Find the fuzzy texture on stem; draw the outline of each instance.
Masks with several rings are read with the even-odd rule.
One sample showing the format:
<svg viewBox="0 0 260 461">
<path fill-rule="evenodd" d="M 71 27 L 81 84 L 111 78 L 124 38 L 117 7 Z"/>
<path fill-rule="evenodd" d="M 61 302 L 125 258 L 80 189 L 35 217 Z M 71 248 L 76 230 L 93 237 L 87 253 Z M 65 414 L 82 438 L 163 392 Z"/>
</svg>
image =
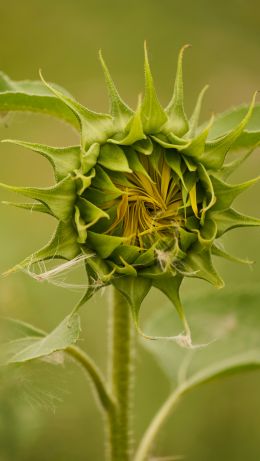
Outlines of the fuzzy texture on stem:
<svg viewBox="0 0 260 461">
<path fill-rule="evenodd" d="M 108 432 L 107 459 L 110 461 L 127 461 L 131 460 L 132 443 L 131 439 L 132 435 L 131 424 L 131 401 L 133 381 L 133 360 L 134 356 L 133 331 L 130 307 L 125 298 L 117 289 L 111 288 L 110 298 L 111 302 L 109 336 L 109 375 L 111 392 L 115 400 L 116 410 L 109 412 L 108 423 Z"/>
</svg>

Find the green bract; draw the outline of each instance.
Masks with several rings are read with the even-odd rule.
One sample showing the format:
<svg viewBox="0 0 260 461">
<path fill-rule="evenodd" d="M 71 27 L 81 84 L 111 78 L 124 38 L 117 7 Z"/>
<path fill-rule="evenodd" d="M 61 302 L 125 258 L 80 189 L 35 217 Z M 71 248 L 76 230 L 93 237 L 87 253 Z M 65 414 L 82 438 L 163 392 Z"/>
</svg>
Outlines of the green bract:
<svg viewBox="0 0 260 461">
<path fill-rule="evenodd" d="M 31 204 L 15 204 L 21 207 L 50 214 L 58 220 L 58 226 L 55 234 L 47 246 L 25 259 L 18 267 L 23 267 L 43 260 L 57 258 L 72 260 L 82 254 L 87 256 L 85 262 L 89 280 L 89 288 L 81 304 L 85 301 L 101 286 L 113 284 L 126 296 L 131 306 L 137 327 L 140 304 L 152 286 L 157 287 L 171 299 L 184 323 L 186 333 L 189 338 L 189 330 L 179 297 L 179 289 L 184 276 L 204 279 L 217 287 L 222 287 L 224 283 L 213 266 L 212 255 L 235 259 L 223 251 L 217 242 L 224 233 L 238 226 L 256 226 L 260 224 L 260 220 L 243 215 L 232 208 L 232 203 L 239 194 L 258 181 L 260 177 L 241 184 L 230 185 L 226 181 L 227 177 L 242 161 L 243 157 L 226 165 L 225 160 L 228 151 L 244 147 L 252 149 L 260 140 L 260 131 L 245 131 L 254 110 L 255 96 L 247 109 L 241 108 L 237 118 L 234 111 L 199 127 L 198 123 L 202 100 L 207 86 L 200 93 L 192 116 L 189 120 L 184 112 L 182 70 L 183 46 L 179 56 L 173 96 L 165 110 L 161 105 L 155 90 L 146 49 L 145 54 L 145 91 L 134 112 L 122 101 L 100 54 L 110 98 L 110 115 L 91 112 L 59 87 L 44 82 L 45 88 L 38 83 L 14 83 L 2 74 L 1 81 L 0 110 L 28 110 L 46 113 L 59 117 L 77 127 L 81 136 L 81 145 L 56 149 L 45 145 L 7 140 L 39 153 L 47 158 L 53 166 L 57 183 L 51 188 L 14 187 L 1 184 L 4 188 L 20 193 L 38 202 Z M 212 138 L 215 129 L 217 136 Z"/>
</svg>

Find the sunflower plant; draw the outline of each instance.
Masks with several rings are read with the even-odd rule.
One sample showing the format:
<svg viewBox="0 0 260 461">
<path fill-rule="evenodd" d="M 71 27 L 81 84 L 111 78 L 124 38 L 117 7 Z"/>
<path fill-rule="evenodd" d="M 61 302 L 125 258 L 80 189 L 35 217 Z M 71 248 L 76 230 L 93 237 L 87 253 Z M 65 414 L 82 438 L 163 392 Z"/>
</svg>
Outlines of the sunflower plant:
<svg viewBox="0 0 260 461">
<path fill-rule="evenodd" d="M 107 430 L 106 457 L 112 461 L 145 461 L 150 454 L 150 447 L 162 419 L 154 421 L 135 453 L 132 446 L 130 405 L 132 384 L 133 339 L 132 322 L 146 340 L 160 339 L 175 343 L 179 347 L 189 350 L 198 347 L 192 341 L 191 330 L 181 302 L 179 291 L 184 278 L 200 278 L 220 289 L 225 284 L 212 263 L 215 256 L 242 262 L 224 250 L 220 242 L 223 235 L 236 227 L 259 226 L 260 220 L 240 213 L 233 208 L 233 201 L 244 191 L 259 181 L 259 177 L 237 184 L 227 182 L 229 176 L 253 151 L 260 141 L 260 107 L 256 103 L 256 93 L 248 106 L 240 106 L 210 119 L 206 124 L 199 123 L 202 102 L 207 86 L 200 92 L 192 115 L 188 118 L 184 110 L 182 64 L 185 45 L 179 53 L 173 95 L 167 107 L 163 108 L 158 99 L 151 71 L 146 46 L 144 57 L 145 87 L 143 96 L 139 96 L 136 108 L 132 109 L 122 100 L 101 54 L 100 59 L 109 93 L 110 114 L 93 112 L 78 102 L 66 91 L 57 85 L 47 83 L 41 74 L 41 82 L 15 82 L 2 73 L 0 77 L 0 109 L 3 115 L 12 111 L 27 111 L 48 114 L 66 122 L 79 132 L 79 145 L 60 148 L 17 140 L 2 140 L 31 150 L 45 157 L 53 167 L 56 183 L 49 188 L 17 187 L 0 183 L 1 188 L 18 193 L 34 201 L 18 203 L 5 202 L 22 208 L 48 214 L 57 219 L 57 229 L 48 244 L 25 259 L 8 272 L 31 269 L 36 264 L 48 260 L 57 260 L 55 271 L 63 271 L 83 260 L 88 280 L 86 292 L 72 312 L 49 335 L 29 325 L 20 323 L 25 338 L 4 344 L 1 364 L 19 363 L 42 358 L 60 349 L 82 365 L 92 379 L 106 419 Z M 100 288 L 110 286 L 111 321 L 109 362 L 110 375 L 107 381 L 91 358 L 75 344 L 80 334 L 79 310 Z M 157 288 L 167 296 L 176 310 L 183 325 L 183 332 L 176 336 L 149 336 L 139 325 L 139 315 L 142 302 L 152 287 Z M 240 152 L 234 160 L 226 160 L 228 153 Z M 48 271 L 41 277 L 48 277 Z"/>
</svg>

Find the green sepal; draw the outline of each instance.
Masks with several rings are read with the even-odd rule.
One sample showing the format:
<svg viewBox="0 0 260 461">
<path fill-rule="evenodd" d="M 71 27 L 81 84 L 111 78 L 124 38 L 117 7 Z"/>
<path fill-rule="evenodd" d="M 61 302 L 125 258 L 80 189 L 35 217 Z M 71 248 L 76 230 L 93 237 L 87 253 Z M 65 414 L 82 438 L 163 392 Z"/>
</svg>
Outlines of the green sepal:
<svg viewBox="0 0 260 461">
<path fill-rule="evenodd" d="M 101 166 L 97 165 L 96 168 L 96 175 L 92 182 L 92 184 L 93 188 L 98 189 L 104 193 L 106 197 L 107 197 L 105 201 L 108 200 L 112 200 L 122 195 L 122 191 L 114 185 L 109 176 L 104 170 Z"/>
<path fill-rule="evenodd" d="M 241 134 L 248 123 L 253 112 L 254 104 L 255 104 L 256 92 L 253 97 L 252 101 L 249 107 L 248 111 L 240 123 L 229 133 L 215 140 L 207 142 L 205 147 L 205 151 L 203 157 L 201 158 L 201 162 L 207 164 L 208 168 L 217 169 L 221 168 L 224 162 L 226 155 L 230 149 L 237 139 Z"/>
<path fill-rule="evenodd" d="M 75 146 L 60 148 L 56 148 L 40 144 L 25 142 L 18 140 L 2 140 L 2 142 L 10 143 L 24 147 L 38 153 L 42 155 L 49 160 L 53 167 L 57 181 L 64 179 L 70 173 L 75 169 L 80 168 L 80 146 Z"/>
<path fill-rule="evenodd" d="M 152 154 L 154 150 L 154 146 L 150 138 L 148 136 L 147 139 L 145 139 L 138 141 L 134 143 L 133 148 L 138 152 L 145 155 L 150 155 Z"/>
<path fill-rule="evenodd" d="M 192 232 L 190 232 L 185 229 L 181 227 L 179 227 L 178 230 L 180 241 L 180 245 L 182 250 L 185 252 L 189 249 L 192 244 L 197 240 L 197 236 Z"/>
<path fill-rule="evenodd" d="M 189 130 L 187 134 L 187 137 L 192 138 L 196 135 L 197 130 L 201 111 L 202 102 L 205 94 L 209 87 L 209 85 L 205 85 L 202 89 L 198 96 L 196 104 L 193 112 L 190 118 L 189 123 Z"/>
<path fill-rule="evenodd" d="M 112 272 L 106 261 L 94 254 L 94 258 L 91 257 L 86 260 L 86 268 L 89 278 L 93 283 L 88 287 L 94 290 L 100 288 L 109 283 L 110 283 L 112 278 L 115 271 L 113 268 Z M 89 254 L 89 248 L 82 246 L 84 253 Z"/>
<path fill-rule="evenodd" d="M 167 163 L 170 167 L 177 175 L 180 179 L 182 183 L 184 188 L 186 189 L 186 185 L 184 181 L 182 164 L 181 159 L 181 155 L 180 157 L 179 153 L 174 150 L 170 151 L 171 150 L 167 150 L 165 153 L 165 158 Z"/>
<path fill-rule="evenodd" d="M 191 140 L 190 140 L 189 144 L 182 149 L 183 154 L 187 155 L 187 156 L 192 158 L 196 161 L 198 161 L 202 163 L 207 167 L 208 167 L 208 163 L 210 164 L 210 162 L 208 162 L 208 157 L 206 156 L 205 155 L 205 150 L 206 140 L 208 136 L 209 132 L 214 120 L 214 116 L 212 116 L 205 128 L 200 132 Z"/>
<path fill-rule="evenodd" d="M 137 258 L 134 263 L 135 266 L 149 266 L 155 262 L 155 249 L 156 245 L 153 245 L 152 247 L 140 254 Z"/>
<path fill-rule="evenodd" d="M 260 219 L 259 219 L 242 214 L 231 208 L 223 211 L 215 212 L 210 213 L 210 217 L 216 222 L 218 230 L 217 237 L 221 236 L 228 231 L 240 227 L 256 227 L 260 226 Z"/>
<path fill-rule="evenodd" d="M 101 51 L 100 50 L 99 55 L 100 61 L 103 69 L 106 83 L 108 91 L 110 103 L 110 112 L 112 116 L 115 120 L 119 129 L 123 129 L 129 119 L 132 115 L 133 111 L 127 106 L 121 98 L 113 81 L 103 58 Z"/>
<path fill-rule="evenodd" d="M 167 270 L 169 271 L 163 270 L 162 270 L 161 266 L 157 263 L 143 269 L 139 270 L 139 274 L 144 278 L 147 278 L 152 280 L 152 281 L 159 278 L 164 277 L 167 275 L 174 277 L 177 273 L 175 268 L 172 266 Z"/>
<path fill-rule="evenodd" d="M 166 131 L 173 132 L 175 135 L 182 136 L 189 130 L 189 125 L 187 117 L 184 110 L 183 93 L 183 75 L 182 68 L 183 54 L 185 49 L 191 45 L 186 45 L 181 48 L 178 59 L 177 70 L 175 82 L 173 95 L 171 100 L 169 104 L 165 110 L 168 116 L 168 120 L 163 130 Z"/>
<path fill-rule="evenodd" d="M 0 183 L 0 187 L 15 192 L 20 193 L 23 195 L 39 201 L 46 205 L 50 209 L 54 216 L 63 221 L 67 221 L 70 217 L 72 213 L 74 202 L 76 197 L 75 188 L 75 183 L 73 179 L 69 176 L 68 176 L 54 186 L 48 188 L 20 187 L 11 186 Z"/>
<path fill-rule="evenodd" d="M 122 258 L 129 264 L 133 264 L 139 256 L 140 254 L 140 248 L 136 246 L 132 245 L 126 245 L 122 244 L 114 250 L 110 258 L 112 260 L 117 264 L 121 264 L 121 258 Z"/>
<path fill-rule="evenodd" d="M 212 211 L 216 211 L 225 210 L 229 208 L 237 196 L 250 187 L 255 184 L 260 180 L 260 176 L 258 177 L 240 184 L 232 185 L 224 182 L 212 175 L 211 174 L 211 179 L 214 190 L 216 197 L 216 204 L 212 207 Z"/>
<path fill-rule="evenodd" d="M 119 237 L 102 234 L 95 233 L 91 231 L 88 231 L 88 243 L 97 253 L 102 259 L 105 259 L 109 257 L 115 249 L 116 248 L 123 243 L 124 243 L 125 239 L 123 237 Z"/>
<path fill-rule="evenodd" d="M 102 218 L 106 218 L 109 219 L 109 215 L 103 210 L 99 208 L 89 201 L 82 197 L 80 197 L 77 202 L 77 205 L 81 213 L 81 215 L 84 221 L 87 225 L 88 226 L 92 225 Z"/>
<path fill-rule="evenodd" d="M 88 150 L 82 154 L 81 163 L 81 168 L 82 172 L 84 175 L 86 174 L 96 165 L 97 161 L 100 151 L 100 145 L 97 143 L 95 143 L 90 146 Z"/>
<path fill-rule="evenodd" d="M 182 283 L 183 277 L 179 275 L 172 277 L 168 275 L 164 275 L 163 277 L 153 279 L 152 285 L 158 289 L 166 295 L 172 303 L 176 309 L 180 319 L 182 321 L 186 335 L 190 338 L 190 330 L 184 311 L 182 304 L 180 300 L 179 291 L 181 283 Z M 170 339 L 172 338 L 167 338 Z"/>
<path fill-rule="evenodd" d="M 95 178 L 96 174 L 96 172 L 94 168 L 91 170 L 90 170 L 88 175 L 84 174 L 83 174 L 81 170 L 74 170 L 74 178 L 76 185 L 77 194 L 80 195 L 82 195 L 85 191 L 87 189 L 91 186 L 93 178 Z"/>
<path fill-rule="evenodd" d="M 144 98 L 142 104 L 141 115 L 143 127 L 146 134 L 155 133 L 159 132 L 162 125 L 164 125 L 167 120 L 167 117 L 159 101 L 156 93 L 149 63 L 147 49 L 145 43 L 144 52 L 144 58 L 145 80 L 145 91 Z"/>
<path fill-rule="evenodd" d="M 205 219 L 206 212 L 211 208 L 213 207 L 216 201 L 216 199 L 215 192 L 213 187 L 212 182 L 204 165 L 200 164 L 198 166 L 198 174 L 201 185 L 202 184 L 205 194 L 203 194 L 203 197 L 201 213 L 201 224 L 203 224 Z"/>
<path fill-rule="evenodd" d="M 197 170 L 197 166 L 193 160 L 192 160 L 188 157 L 182 154 L 182 158 L 187 167 L 190 172 L 193 172 Z"/>
<path fill-rule="evenodd" d="M 132 313 L 134 323 L 138 331 L 142 334 L 140 330 L 139 323 L 139 316 L 141 305 L 144 299 L 150 290 L 152 285 L 151 280 L 140 277 L 130 277 L 126 276 L 126 277 L 113 278 L 112 283 L 115 287 L 127 300 L 130 306 Z"/>
<path fill-rule="evenodd" d="M 127 158 L 122 148 L 121 149 L 118 145 L 114 145 L 107 143 L 100 147 L 100 153 L 98 159 L 98 163 L 109 170 L 116 171 L 131 173 L 133 171 L 129 167 L 128 163 Z"/>
<path fill-rule="evenodd" d="M 217 233 L 217 227 L 216 223 L 213 219 L 207 218 L 204 223 L 202 227 L 198 230 L 196 229 L 193 230 L 194 233 L 197 233 L 199 243 L 206 248 L 208 248 L 212 246 L 212 244 L 216 237 Z"/>
<path fill-rule="evenodd" d="M 113 133 L 113 127 L 112 118 L 110 115 L 97 113 L 89 110 L 75 100 L 62 93 L 45 81 L 41 74 L 40 75 L 42 80 L 45 85 L 62 101 L 69 107 L 79 120 L 81 126 L 82 146 L 84 150 L 87 150 L 94 142 L 101 143 L 105 142 L 108 137 Z"/>
<path fill-rule="evenodd" d="M 60 259 L 71 260 L 78 256 L 81 252 L 80 246 L 77 242 L 78 236 L 74 228 L 71 224 L 67 223 L 60 222 L 54 234 L 48 244 L 41 249 L 34 253 L 30 256 L 26 258 L 21 262 L 13 268 L 6 272 L 6 275 L 10 273 L 21 269 L 22 268 L 26 268 L 38 262 L 45 260 L 56 259 Z"/>
<path fill-rule="evenodd" d="M 212 254 L 215 256 L 221 257 L 232 262 L 233 262 L 244 264 L 251 265 L 255 262 L 246 259 L 242 259 L 232 255 L 227 252 L 221 248 L 215 243 L 212 246 Z"/>
<path fill-rule="evenodd" d="M 77 206 L 75 206 L 75 222 L 79 237 L 78 238 L 78 242 L 82 244 L 86 242 L 87 236 L 87 229 L 97 223 L 101 218 L 105 218 L 109 219 L 109 215 L 99 208 L 84 198 L 80 197 L 77 202 Z"/>
<path fill-rule="evenodd" d="M 151 136 L 153 140 L 166 149 L 176 149 L 180 151 L 184 150 L 185 149 L 190 145 L 191 141 L 183 138 L 179 138 L 178 136 L 170 134 L 166 137 L 164 134 L 160 133 L 159 134 Z"/>
<path fill-rule="evenodd" d="M 114 138 L 108 139 L 108 142 L 115 144 L 124 145 L 132 145 L 136 142 L 140 140 L 146 139 L 146 135 L 144 134 L 141 116 L 141 103 L 139 100 L 138 104 L 137 109 L 130 119 L 126 126 L 125 125 L 124 133 L 117 136 L 115 134 Z"/>
<path fill-rule="evenodd" d="M 77 242 L 81 244 L 83 244 L 86 242 L 87 236 L 87 227 L 84 221 L 81 216 L 79 208 L 76 205 L 75 207 L 75 212 L 74 219 L 78 235 Z"/>
<path fill-rule="evenodd" d="M 209 248 L 205 247 L 199 243 L 195 243 L 192 248 L 192 251 L 188 252 L 187 257 L 183 260 L 183 264 L 187 269 L 186 275 L 190 274 L 191 277 L 199 278 L 207 281 L 218 288 L 222 288 L 225 284 L 217 272 L 213 265 L 211 255 L 211 251 Z"/>
<path fill-rule="evenodd" d="M 121 275 L 133 277 L 137 277 L 137 272 L 135 268 L 130 264 L 128 264 L 121 256 L 121 265 L 116 264 L 113 262 L 109 262 L 110 266 L 115 269 L 115 273 L 121 274 Z"/>
<path fill-rule="evenodd" d="M 132 171 L 136 173 L 140 173 L 149 179 L 149 181 L 152 181 L 147 171 L 141 162 L 139 158 L 138 154 L 133 148 L 129 147 L 125 152 L 126 152 L 126 154 L 129 166 Z"/>
<path fill-rule="evenodd" d="M 50 209 L 45 205 L 42 203 L 35 203 L 37 202 L 31 203 L 19 203 L 6 201 L 2 201 L 1 203 L 8 206 L 12 206 L 30 211 L 35 211 L 48 214 L 52 216 L 54 216 Z"/>
</svg>

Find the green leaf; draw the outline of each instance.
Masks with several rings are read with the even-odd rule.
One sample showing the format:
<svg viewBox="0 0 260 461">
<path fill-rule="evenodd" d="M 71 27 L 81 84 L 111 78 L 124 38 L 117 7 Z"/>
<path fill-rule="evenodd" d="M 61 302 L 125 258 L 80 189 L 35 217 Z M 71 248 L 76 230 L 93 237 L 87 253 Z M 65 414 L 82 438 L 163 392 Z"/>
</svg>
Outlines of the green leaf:
<svg viewBox="0 0 260 461">
<path fill-rule="evenodd" d="M 159 102 L 155 89 L 148 58 L 146 43 L 144 48 L 145 56 L 144 66 L 145 70 L 145 90 L 144 101 L 143 99 L 141 114 L 145 134 L 155 133 L 159 132 L 162 125 L 167 121 L 167 117 L 162 107 Z"/>
<path fill-rule="evenodd" d="M 181 48 L 178 59 L 177 70 L 175 82 L 174 91 L 172 98 L 169 104 L 166 109 L 166 112 L 168 116 L 168 121 L 164 129 L 164 130 L 168 131 L 172 131 L 175 135 L 182 136 L 189 130 L 189 124 L 184 110 L 183 91 L 183 83 L 182 68 L 183 54 L 185 49 L 191 45 L 186 45 Z"/>
<path fill-rule="evenodd" d="M 26 322 L 19 320 L 7 317 L 2 317 L 0 323 L 1 341 L 3 337 L 5 339 L 1 342 L 12 339 L 16 339 L 24 337 L 42 337 L 47 334 L 42 330 L 37 328 Z"/>
<path fill-rule="evenodd" d="M 232 131 L 235 131 L 238 126 L 242 126 L 242 130 L 238 134 L 231 147 L 232 150 L 236 150 L 245 148 L 249 149 L 255 146 L 260 140 L 260 105 L 258 104 L 254 107 L 244 106 L 236 107 L 217 116 L 213 124 L 209 133 L 209 142 L 213 142 L 215 138 L 231 135 Z M 250 118 L 249 120 L 248 115 L 251 111 Z M 247 122 L 243 124 L 243 120 Z"/>
<path fill-rule="evenodd" d="M 214 296 L 192 297 L 186 304 L 195 340 L 198 347 L 194 346 L 192 350 L 180 348 L 175 343 L 146 341 L 144 345 L 156 358 L 159 365 L 174 384 L 175 388 L 156 413 L 145 433 L 136 452 L 135 460 L 142 461 L 148 459 L 158 433 L 175 407 L 180 398 L 195 387 L 222 376 L 241 371 L 256 369 L 260 367 L 260 343 L 258 331 L 260 319 L 258 306 L 260 294 L 259 290 L 243 290 L 223 293 Z M 173 328 L 170 310 L 166 313 L 160 309 L 148 323 L 149 328 L 155 329 L 165 335 Z"/>
<path fill-rule="evenodd" d="M 1 366 L 5 365 L 23 363 L 31 360 L 45 357 L 57 351 L 65 350 L 78 340 L 80 332 L 80 320 L 79 315 L 75 313 L 67 317 L 50 333 L 42 338 L 39 338 L 35 333 L 30 337 L 24 337 L 10 342 L 1 346 L 0 361 Z"/>
<path fill-rule="evenodd" d="M 209 168 L 216 169 L 221 168 L 224 162 L 226 155 L 231 148 L 240 136 L 247 125 L 252 115 L 255 103 L 256 92 L 253 97 L 250 105 L 247 112 L 244 117 L 236 127 L 226 134 L 214 140 L 206 142 L 205 151 L 201 159 L 201 162 L 206 164 Z"/>
<path fill-rule="evenodd" d="M 244 163 L 247 159 L 253 152 L 258 146 L 258 144 L 256 144 L 245 153 L 244 153 L 234 160 L 230 162 L 223 165 L 219 172 L 216 172 L 215 175 L 216 176 L 220 178 L 225 180 L 226 179 L 243 163 Z"/>
<path fill-rule="evenodd" d="M 13 92 L 9 91 L 9 92 L 0 93 L 0 113 L 3 112 L 5 113 L 10 111 L 40 113 L 52 116 L 62 120 L 68 123 L 79 130 L 79 124 L 77 119 L 71 110 L 59 99 L 55 97 L 51 96 L 46 96 L 30 94 L 22 92 Z"/>
<path fill-rule="evenodd" d="M 215 138 L 222 136 L 235 128 L 247 114 L 249 109 L 249 105 L 244 105 L 232 108 L 222 113 L 217 115 L 211 128 L 209 135 L 209 140 L 217 139 Z M 260 104 L 256 104 L 253 109 L 251 117 L 246 127 L 247 132 L 259 132 L 260 128 Z M 243 134 L 240 135 L 243 136 Z"/>
<path fill-rule="evenodd" d="M 27 94 L 38 95 L 47 95 L 51 96 L 52 94 L 50 90 L 44 85 L 42 81 L 38 80 L 37 81 L 31 80 L 14 81 L 10 79 L 7 75 L 0 71 L 0 92 L 9 92 L 7 91 L 17 92 L 21 91 Z M 69 96 L 71 96 L 69 92 L 65 89 L 59 85 L 52 83 L 52 84 L 57 90 L 61 91 Z"/>
<path fill-rule="evenodd" d="M 56 179 L 59 181 L 63 179 L 71 173 L 76 169 L 80 167 L 80 146 L 63 147 L 61 148 L 52 147 L 41 144 L 38 144 L 20 141 L 21 140 L 11 140 L 7 139 L 2 141 L 3 142 L 10 143 L 21 146 L 36 152 L 40 154 L 48 159 L 52 165 L 54 169 Z"/>
<path fill-rule="evenodd" d="M 206 295 L 187 298 L 185 302 L 185 310 L 189 320 L 194 344 L 206 346 L 196 348 L 191 351 L 180 348 L 175 344 L 165 342 L 143 342 L 144 346 L 155 356 L 159 364 L 169 377 L 173 381 L 189 388 L 228 373 L 260 366 L 260 338 L 258 333 L 260 325 L 260 313 L 259 309 L 260 289 L 254 287 L 231 290 L 227 289 Z M 147 322 L 146 327 L 150 331 L 158 331 L 162 334 L 166 335 L 176 327 L 172 318 L 170 305 L 167 309 L 161 309 Z"/>
</svg>

